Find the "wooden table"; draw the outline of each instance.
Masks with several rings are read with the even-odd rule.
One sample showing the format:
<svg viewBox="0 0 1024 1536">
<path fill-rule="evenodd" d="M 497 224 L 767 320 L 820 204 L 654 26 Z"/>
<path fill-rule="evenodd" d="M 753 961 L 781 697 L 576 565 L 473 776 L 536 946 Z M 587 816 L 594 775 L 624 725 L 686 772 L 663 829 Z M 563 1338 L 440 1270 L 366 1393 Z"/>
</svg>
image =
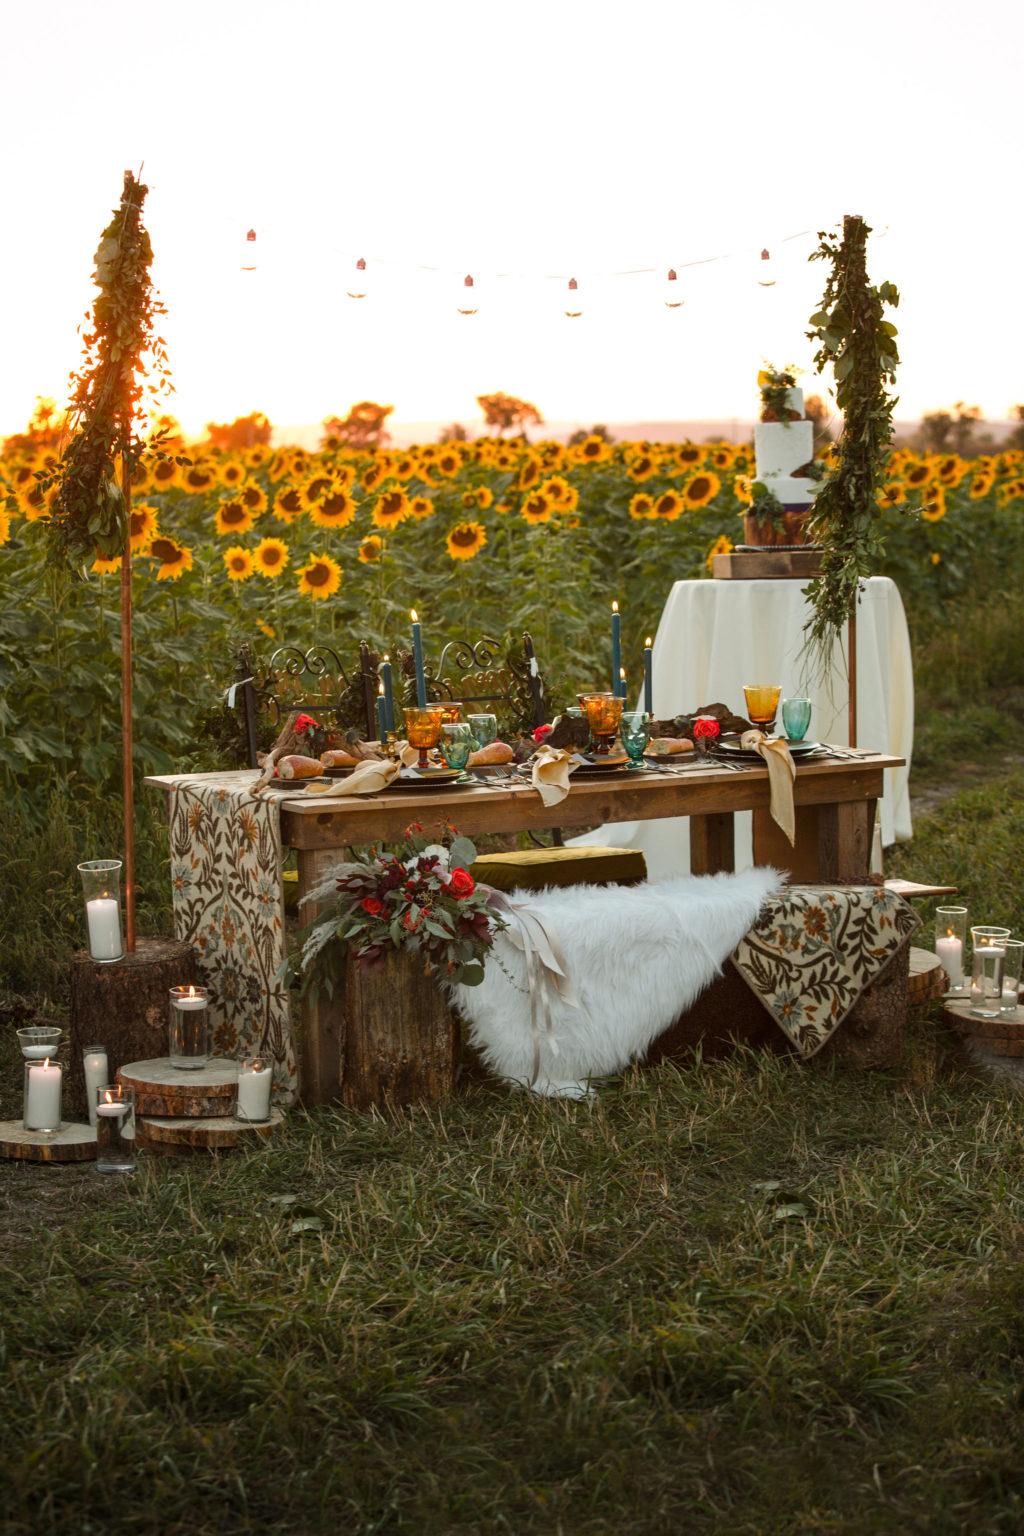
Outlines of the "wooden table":
<svg viewBox="0 0 1024 1536">
<path fill-rule="evenodd" d="M 325 869 L 338 860 L 344 847 L 402 840 L 410 823 L 419 822 L 425 834 L 444 816 L 469 836 L 561 828 L 566 831 L 615 822 L 685 816 L 690 819 L 690 868 L 696 875 L 734 868 L 733 815 L 739 811 L 754 811 L 754 861 L 778 865 L 800 881 L 866 878 L 868 871 L 876 803 L 883 791 L 883 771 L 903 765 L 903 758 L 865 752 L 850 757 L 807 761 L 797 767 L 794 795 L 797 836 L 793 849 L 770 820 L 767 768 L 689 767 L 677 773 L 633 772 L 574 781 L 568 798 L 548 809 L 529 784 L 395 793 L 324 801 L 318 797 L 288 799 L 280 804 L 282 841 L 297 851 L 299 899 L 321 882 Z M 302 1023 L 302 1097 L 308 1105 L 337 1099 L 344 1040 L 344 1001 L 336 997 L 304 1008 Z M 305 921 L 315 914 L 306 907 Z"/>
</svg>

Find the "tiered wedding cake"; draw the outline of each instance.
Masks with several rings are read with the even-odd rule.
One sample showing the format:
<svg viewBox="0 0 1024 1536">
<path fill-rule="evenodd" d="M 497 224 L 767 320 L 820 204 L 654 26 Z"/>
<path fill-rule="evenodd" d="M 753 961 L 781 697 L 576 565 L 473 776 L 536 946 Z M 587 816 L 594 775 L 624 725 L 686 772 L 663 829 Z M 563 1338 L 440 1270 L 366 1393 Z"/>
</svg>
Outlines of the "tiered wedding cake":
<svg viewBox="0 0 1024 1536">
<path fill-rule="evenodd" d="M 785 421 L 761 421 L 755 425 L 754 434 L 756 467 L 755 478 L 771 491 L 786 511 L 802 511 L 810 507 L 817 489 L 817 481 L 796 477 L 794 473 L 814 459 L 814 423 L 805 417 L 803 390 L 789 386 L 785 393 L 786 409 L 792 417 Z"/>
</svg>

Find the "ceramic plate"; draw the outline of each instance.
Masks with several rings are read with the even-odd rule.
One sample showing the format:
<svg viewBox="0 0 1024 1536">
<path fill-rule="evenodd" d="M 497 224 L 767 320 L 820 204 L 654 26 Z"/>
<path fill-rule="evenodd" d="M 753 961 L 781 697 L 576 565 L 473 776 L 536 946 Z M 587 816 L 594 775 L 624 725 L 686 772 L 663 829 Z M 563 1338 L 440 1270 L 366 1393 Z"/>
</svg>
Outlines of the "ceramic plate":
<svg viewBox="0 0 1024 1536">
<path fill-rule="evenodd" d="M 711 748 L 711 757 L 717 754 L 746 761 L 757 762 L 763 761 L 759 753 L 747 748 L 743 748 L 736 739 L 718 739 Z M 821 744 L 814 742 L 787 742 L 791 756 L 795 760 L 821 750 Z"/>
<path fill-rule="evenodd" d="M 459 784 L 462 775 L 459 770 L 434 770 L 426 774 L 411 776 L 401 775 L 392 780 L 385 788 L 385 792 L 421 792 L 446 788 L 463 787 L 470 781 L 465 779 Z"/>
<path fill-rule="evenodd" d="M 604 759 L 596 759 L 584 758 L 578 762 L 570 777 L 588 777 L 596 775 L 603 775 L 617 772 L 628 767 L 630 758 L 624 756 Z"/>
</svg>

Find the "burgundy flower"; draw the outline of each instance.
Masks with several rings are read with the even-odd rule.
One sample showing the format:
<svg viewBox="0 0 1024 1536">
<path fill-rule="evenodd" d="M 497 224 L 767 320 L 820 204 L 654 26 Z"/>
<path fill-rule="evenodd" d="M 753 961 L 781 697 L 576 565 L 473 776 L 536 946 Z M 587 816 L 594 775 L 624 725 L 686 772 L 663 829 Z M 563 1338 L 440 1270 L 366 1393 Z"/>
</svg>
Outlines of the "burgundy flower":
<svg viewBox="0 0 1024 1536">
<path fill-rule="evenodd" d="M 361 906 L 366 912 L 372 916 L 377 916 L 383 911 L 383 903 L 379 898 L 368 896 L 361 901 Z"/>
<path fill-rule="evenodd" d="M 451 872 L 448 887 L 452 894 L 458 899 L 471 895 L 475 888 L 475 882 L 469 872 L 461 868 L 457 868 Z"/>
</svg>

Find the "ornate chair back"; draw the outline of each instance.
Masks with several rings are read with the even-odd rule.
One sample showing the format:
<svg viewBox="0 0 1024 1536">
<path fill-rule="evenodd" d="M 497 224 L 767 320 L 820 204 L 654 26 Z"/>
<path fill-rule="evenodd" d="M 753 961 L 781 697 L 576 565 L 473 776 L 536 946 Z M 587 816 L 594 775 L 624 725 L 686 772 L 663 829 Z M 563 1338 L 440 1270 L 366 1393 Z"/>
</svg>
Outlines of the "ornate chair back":
<svg viewBox="0 0 1024 1536">
<path fill-rule="evenodd" d="M 239 650 L 237 681 L 230 697 L 232 702 L 240 693 L 244 714 L 250 766 L 257 766 L 258 725 L 262 720 L 276 733 L 290 711 L 301 708 L 314 716 L 327 734 L 357 728 L 368 738 L 376 737 L 376 703 L 378 684 L 378 655 L 365 641 L 360 643 L 357 665 L 346 668 L 337 651 L 327 645 L 315 645 L 304 651 L 294 646 L 279 647 L 265 663 L 253 660 L 248 644 Z"/>
</svg>

